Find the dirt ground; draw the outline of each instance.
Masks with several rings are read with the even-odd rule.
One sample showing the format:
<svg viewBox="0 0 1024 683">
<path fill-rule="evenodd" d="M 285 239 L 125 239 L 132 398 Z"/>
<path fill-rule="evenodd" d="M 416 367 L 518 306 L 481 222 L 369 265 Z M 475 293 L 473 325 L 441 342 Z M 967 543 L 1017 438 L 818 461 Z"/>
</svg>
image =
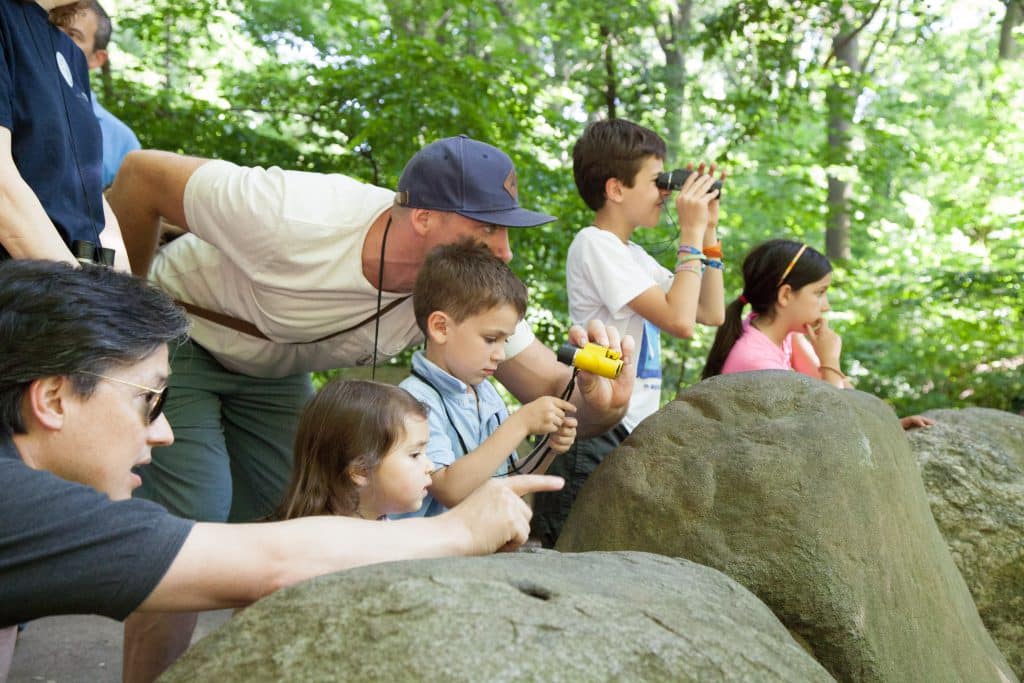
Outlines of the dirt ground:
<svg viewBox="0 0 1024 683">
<path fill-rule="evenodd" d="M 30 623 L 20 635 L 16 647 L 8 683 L 80 683 L 121 683 L 122 624 L 104 617 L 90 616 L 62 616 L 42 619 Z M 231 617 L 231 609 L 204 613 L 200 617 L 193 643 L 217 629 Z"/>
</svg>

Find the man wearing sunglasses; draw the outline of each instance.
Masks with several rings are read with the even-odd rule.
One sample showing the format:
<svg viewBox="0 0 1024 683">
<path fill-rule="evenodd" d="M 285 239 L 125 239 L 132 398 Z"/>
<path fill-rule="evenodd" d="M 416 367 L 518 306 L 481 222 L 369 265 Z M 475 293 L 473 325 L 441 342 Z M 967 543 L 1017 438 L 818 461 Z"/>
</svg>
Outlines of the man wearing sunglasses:
<svg viewBox="0 0 1024 683">
<path fill-rule="evenodd" d="M 562 480 L 552 477 L 521 477 L 515 482 L 494 480 L 442 517 L 383 523 L 344 517 L 314 517 L 275 523 L 240 524 L 198 523 L 172 516 L 158 504 L 130 497 L 141 481 L 136 468 L 149 462 L 152 447 L 172 444 L 175 436 L 161 410 L 167 397 L 169 348 L 188 331 L 186 318 L 167 296 L 138 279 L 105 268 L 86 266 L 78 271 L 67 264 L 44 261 L 0 262 L 0 646 L 11 625 L 49 615 L 92 612 L 121 620 L 134 611 L 189 611 L 244 605 L 280 587 L 317 575 L 374 562 L 449 555 L 482 554 L 523 543 L 528 535 L 530 510 L 519 496 L 530 491 L 559 489 Z M 0 681 L 6 677 L 0 652 Z"/>
</svg>

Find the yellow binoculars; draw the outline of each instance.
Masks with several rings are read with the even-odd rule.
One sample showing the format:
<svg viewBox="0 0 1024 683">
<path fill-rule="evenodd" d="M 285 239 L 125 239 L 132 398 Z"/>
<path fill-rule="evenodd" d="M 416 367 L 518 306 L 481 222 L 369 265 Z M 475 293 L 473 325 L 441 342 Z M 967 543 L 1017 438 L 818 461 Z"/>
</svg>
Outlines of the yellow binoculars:
<svg viewBox="0 0 1024 683">
<path fill-rule="evenodd" d="M 620 353 L 595 343 L 589 343 L 581 348 L 568 344 L 561 346 L 557 353 L 558 360 L 567 365 L 611 379 L 617 378 L 622 370 L 623 364 Z"/>
</svg>

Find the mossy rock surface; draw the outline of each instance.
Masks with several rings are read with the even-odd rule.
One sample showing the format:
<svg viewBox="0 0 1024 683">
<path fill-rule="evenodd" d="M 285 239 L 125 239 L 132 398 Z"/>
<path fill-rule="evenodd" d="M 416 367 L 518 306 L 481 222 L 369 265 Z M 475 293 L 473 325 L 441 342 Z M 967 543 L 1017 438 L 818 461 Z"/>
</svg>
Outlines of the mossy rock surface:
<svg viewBox="0 0 1024 683">
<path fill-rule="evenodd" d="M 1024 417 L 1001 411 L 978 408 L 957 410 L 935 410 L 925 414 L 938 422 L 935 426 L 908 432 L 908 439 L 919 464 L 933 515 L 958 567 L 970 590 L 983 621 L 1018 677 L 1024 676 Z"/>
<path fill-rule="evenodd" d="M 277 592 L 234 617 L 230 623 L 196 645 L 160 679 L 167 682 L 368 681 L 830 681 L 830 675 L 794 641 L 770 610 L 740 585 L 715 570 L 683 560 L 642 553 L 588 553 L 564 555 L 553 551 L 531 551 L 486 557 L 389 563 L 326 576 Z"/>
<path fill-rule="evenodd" d="M 859 391 L 841 390 L 793 372 L 769 371 L 718 376 L 690 388 L 642 424 L 592 475 L 579 494 L 557 546 L 564 551 L 636 550 L 686 558 L 722 571 L 756 594 L 838 680 L 936 683 L 946 681 L 1011 681 L 1017 679 L 990 637 L 930 511 L 917 462 L 893 411 L 879 399 Z"/>
</svg>

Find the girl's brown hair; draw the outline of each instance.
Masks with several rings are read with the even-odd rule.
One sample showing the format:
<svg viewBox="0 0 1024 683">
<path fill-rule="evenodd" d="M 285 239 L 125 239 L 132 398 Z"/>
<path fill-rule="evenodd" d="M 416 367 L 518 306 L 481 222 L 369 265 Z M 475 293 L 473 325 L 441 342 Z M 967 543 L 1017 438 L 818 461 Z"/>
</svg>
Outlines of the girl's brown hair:
<svg viewBox="0 0 1024 683">
<path fill-rule="evenodd" d="M 300 418 L 295 444 L 292 478 L 285 496 L 273 516 L 279 520 L 318 515 L 354 515 L 358 506 L 358 489 L 350 475 L 355 470 L 370 472 L 378 466 L 383 458 L 405 434 L 405 419 L 411 415 L 427 419 L 427 407 L 406 391 L 398 387 L 369 381 L 335 379 L 324 386 L 307 404 Z"/>
</svg>

